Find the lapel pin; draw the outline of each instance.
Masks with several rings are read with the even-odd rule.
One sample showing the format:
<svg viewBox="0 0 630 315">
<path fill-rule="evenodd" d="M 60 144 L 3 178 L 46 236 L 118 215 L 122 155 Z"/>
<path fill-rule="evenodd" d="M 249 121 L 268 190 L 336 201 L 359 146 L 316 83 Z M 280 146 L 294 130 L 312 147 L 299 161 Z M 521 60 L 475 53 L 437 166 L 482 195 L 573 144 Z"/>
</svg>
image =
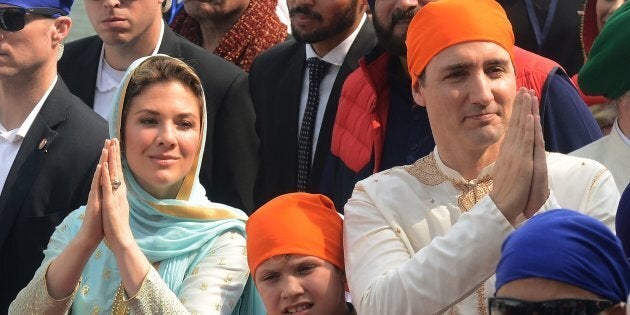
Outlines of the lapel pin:
<svg viewBox="0 0 630 315">
<path fill-rule="evenodd" d="M 47 153 L 47 144 L 48 142 L 46 138 L 43 138 L 40 142 L 38 146 L 39 150 L 44 150 L 45 153 Z"/>
</svg>

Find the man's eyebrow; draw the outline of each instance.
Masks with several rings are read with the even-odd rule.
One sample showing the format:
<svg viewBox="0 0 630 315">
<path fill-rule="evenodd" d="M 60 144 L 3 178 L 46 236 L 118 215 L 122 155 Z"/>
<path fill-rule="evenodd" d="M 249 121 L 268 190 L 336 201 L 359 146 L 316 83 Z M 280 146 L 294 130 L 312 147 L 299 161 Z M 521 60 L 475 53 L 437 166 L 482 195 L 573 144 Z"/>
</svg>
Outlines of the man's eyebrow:
<svg viewBox="0 0 630 315">
<path fill-rule="evenodd" d="M 484 65 L 487 66 L 499 65 L 504 66 L 510 63 L 511 61 L 508 59 L 498 58 L 494 58 L 496 59 L 492 59 L 485 62 Z"/>
<path fill-rule="evenodd" d="M 457 63 L 449 65 L 446 66 L 441 69 L 440 68 L 441 72 L 450 72 L 454 71 L 467 69 L 471 67 L 472 67 L 472 63 L 467 63 L 461 62 L 463 63 Z"/>
</svg>

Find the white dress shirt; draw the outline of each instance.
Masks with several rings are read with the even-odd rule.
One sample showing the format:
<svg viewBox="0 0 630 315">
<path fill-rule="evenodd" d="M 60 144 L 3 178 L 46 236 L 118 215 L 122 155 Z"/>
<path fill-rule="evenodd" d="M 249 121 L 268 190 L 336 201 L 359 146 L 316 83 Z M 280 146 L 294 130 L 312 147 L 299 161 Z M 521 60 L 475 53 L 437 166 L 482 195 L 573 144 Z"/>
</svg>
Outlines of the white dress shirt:
<svg viewBox="0 0 630 315">
<path fill-rule="evenodd" d="M 344 248 L 346 271 L 352 299 L 359 315 L 395 314 L 400 315 L 439 314 L 483 314 L 488 298 L 494 295 L 494 272 L 500 256 L 501 244 L 513 228 L 487 194 L 492 188 L 491 176 L 494 164 L 484 168 L 477 180 L 467 181 L 457 172 L 442 163 L 436 148 L 433 153 L 411 165 L 393 168 L 376 174 L 358 183 L 351 198 L 345 206 L 344 237 Z M 619 195 L 611 175 L 603 165 L 591 160 L 550 153 L 547 157 L 550 196 L 539 212 L 562 207 L 576 210 L 597 218 L 614 231 L 615 214 Z"/>
<path fill-rule="evenodd" d="M 23 141 L 36 117 L 39 113 L 45 101 L 54 87 L 57 81 L 57 76 L 56 76 L 44 94 L 23 122 L 20 127 L 8 131 L 0 122 L 0 194 L 2 193 L 7 177 Z"/>
<path fill-rule="evenodd" d="M 328 102 L 329 96 L 338 73 L 349 50 L 357 36 L 362 26 L 366 19 L 366 15 L 364 14 L 358 27 L 342 42 L 323 57 L 318 56 L 310 44 L 306 44 L 306 59 L 313 57 L 317 57 L 332 64 L 328 71 L 324 76 L 320 84 L 319 91 L 319 103 L 314 125 L 311 158 L 311 164 L 314 159 L 319 134 Z M 298 128 L 298 136 L 300 131 L 308 97 L 309 77 L 308 67 L 304 73 L 302 87 L 300 102 Z"/>
<path fill-rule="evenodd" d="M 116 94 L 117 89 L 125 74 L 126 70 L 117 70 L 111 67 L 106 61 L 104 57 L 104 46 L 103 44 L 99 60 L 99 65 L 97 69 L 96 85 L 94 97 L 94 111 L 109 122 L 110 120 L 110 114 L 113 107 L 113 99 Z M 160 35 L 156 46 L 151 55 L 154 55 L 158 53 L 162 40 L 164 32 L 164 21 L 161 25 Z"/>
</svg>

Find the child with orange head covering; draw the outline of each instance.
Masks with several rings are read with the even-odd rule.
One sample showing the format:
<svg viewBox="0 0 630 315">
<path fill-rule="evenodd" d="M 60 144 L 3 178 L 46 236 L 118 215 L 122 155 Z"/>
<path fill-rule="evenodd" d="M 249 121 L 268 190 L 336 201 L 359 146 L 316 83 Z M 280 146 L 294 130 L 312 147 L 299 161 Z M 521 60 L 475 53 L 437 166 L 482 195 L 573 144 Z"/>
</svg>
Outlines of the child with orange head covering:
<svg viewBox="0 0 630 315">
<path fill-rule="evenodd" d="M 342 231 L 343 221 L 329 198 L 322 195 L 303 193 L 292 193 L 277 197 L 259 208 L 249 219 L 246 226 L 247 238 L 248 264 L 253 278 L 269 315 L 282 314 L 338 315 L 355 314 L 352 305 L 345 302 L 345 290 L 346 284 L 343 251 Z"/>
</svg>

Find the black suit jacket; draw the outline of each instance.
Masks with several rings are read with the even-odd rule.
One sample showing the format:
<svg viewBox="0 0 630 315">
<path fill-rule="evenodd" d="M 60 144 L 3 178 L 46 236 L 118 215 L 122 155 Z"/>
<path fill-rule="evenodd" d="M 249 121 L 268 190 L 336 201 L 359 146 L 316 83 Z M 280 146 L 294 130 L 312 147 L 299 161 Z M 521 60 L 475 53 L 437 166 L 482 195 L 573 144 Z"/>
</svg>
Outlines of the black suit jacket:
<svg viewBox="0 0 630 315">
<path fill-rule="evenodd" d="M 260 150 L 260 163 L 255 192 L 255 199 L 258 206 L 279 195 L 296 191 L 297 154 L 299 107 L 305 64 L 305 44 L 290 40 L 268 50 L 256 58 L 250 70 L 250 88 L 256 111 L 256 128 L 261 141 Z M 348 75 L 358 67 L 358 60 L 370 51 L 376 44 L 376 37 L 371 22 L 366 20 L 347 54 L 335 80 L 326 107 L 311 170 L 311 179 L 306 190 L 315 193 L 320 192 L 319 187 L 326 159 L 329 154 L 333 125 L 336 114 L 338 101 L 343 83 Z"/>
<path fill-rule="evenodd" d="M 170 28 L 165 27 L 159 53 L 182 59 L 195 69 L 202 82 L 206 98 L 207 116 L 207 137 L 200 175 L 200 181 L 206 190 L 209 199 L 243 209 L 247 212 L 253 210 L 253 190 L 257 165 L 258 139 L 255 130 L 255 115 L 248 88 L 247 74 L 234 65 L 177 35 Z M 59 72 L 67 83 L 71 91 L 91 107 L 93 106 L 99 59 L 103 43 L 97 35 L 72 42 L 66 45 L 64 54 L 59 63 Z"/>
<path fill-rule="evenodd" d="M 78 98 L 71 94 L 60 77 L 35 119 L 22 143 L 10 170 L 0 197 L 0 304 L 0 313 L 6 314 L 10 303 L 21 289 L 30 281 L 43 259 L 43 252 L 54 229 L 68 213 L 86 203 L 93 174 L 105 140 L 108 135 L 106 121 L 88 108 Z M 44 138 L 47 145 L 42 146 Z"/>
</svg>

